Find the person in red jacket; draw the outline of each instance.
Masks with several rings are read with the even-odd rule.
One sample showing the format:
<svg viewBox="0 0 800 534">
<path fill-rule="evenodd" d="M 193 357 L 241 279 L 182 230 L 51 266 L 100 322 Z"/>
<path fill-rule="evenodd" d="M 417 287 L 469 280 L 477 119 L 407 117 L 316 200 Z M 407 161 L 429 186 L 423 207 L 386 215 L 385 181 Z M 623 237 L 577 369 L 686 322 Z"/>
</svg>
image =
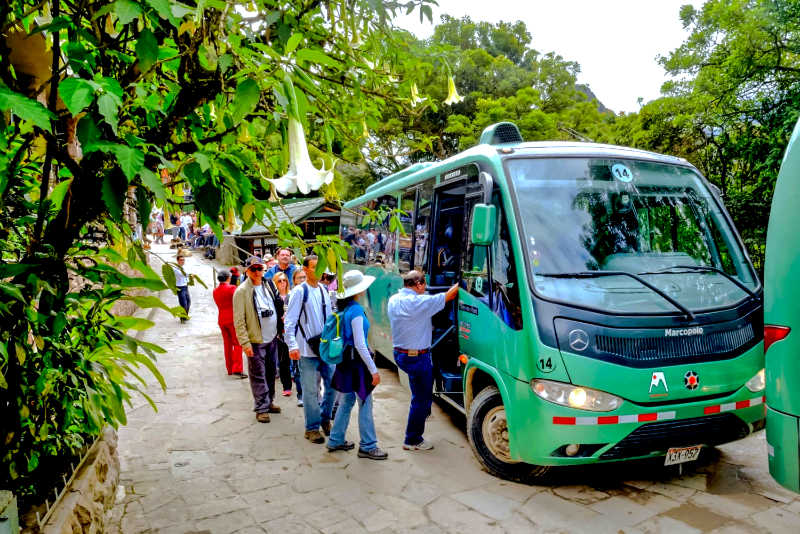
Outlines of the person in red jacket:
<svg viewBox="0 0 800 534">
<path fill-rule="evenodd" d="M 233 319 L 233 295 L 236 290 L 236 286 L 231 284 L 231 272 L 223 268 L 216 277 L 220 283 L 213 293 L 213 297 L 219 311 L 218 318 L 218 323 L 222 333 L 225 362 L 228 375 L 236 376 L 241 379 L 248 378 L 248 375 L 243 373 L 243 350 L 237 339 Z"/>
</svg>

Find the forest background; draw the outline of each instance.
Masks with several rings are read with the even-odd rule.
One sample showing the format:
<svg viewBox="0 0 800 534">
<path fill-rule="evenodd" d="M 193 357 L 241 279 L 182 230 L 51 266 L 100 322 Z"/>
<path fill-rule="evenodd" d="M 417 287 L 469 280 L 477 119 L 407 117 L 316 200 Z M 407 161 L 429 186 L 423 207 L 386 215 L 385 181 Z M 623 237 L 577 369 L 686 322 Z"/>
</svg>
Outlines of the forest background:
<svg viewBox="0 0 800 534">
<path fill-rule="evenodd" d="M 498 121 L 515 121 L 526 140 L 557 139 L 614 143 L 685 157 L 720 188 L 757 268 L 761 268 L 769 205 L 781 159 L 800 108 L 800 0 L 709 0 L 700 11 L 685 6 L 678 14 L 689 33 L 685 42 L 659 59 L 670 77 L 660 98 L 642 105 L 638 113 L 616 114 L 595 100 L 589 88 L 575 83 L 580 66 L 552 52 L 537 51 L 535 39 L 521 22 L 492 24 L 444 16 L 431 38 L 421 41 L 391 24 L 397 13 L 413 12 L 431 20 L 431 0 L 247 0 L 11 0 L 0 5 L 0 321 L 0 487 L 13 489 L 27 507 L 49 493 L 81 451 L 107 426 L 124 425 L 131 395 L 144 395 L 148 372 L 166 387 L 155 363 L 164 350 L 135 336 L 153 322 L 114 311 L 117 303 L 128 300 L 140 308 L 163 308 L 181 317 L 183 310 L 132 290 L 176 292 L 172 261 L 150 263 L 132 221 L 147 221 L 154 205 L 174 213 L 187 207 L 183 188 L 191 187 L 193 207 L 218 235 L 239 221 L 244 229 L 260 222 L 300 255 L 312 250 L 321 257 L 317 269 L 340 268 L 347 252 L 335 236 L 307 236 L 275 216 L 281 187 L 310 194 L 306 177 L 323 184 L 322 192 L 334 202 L 356 197 L 372 182 L 413 162 L 442 159 L 475 144 L 483 127 Z"/>
</svg>

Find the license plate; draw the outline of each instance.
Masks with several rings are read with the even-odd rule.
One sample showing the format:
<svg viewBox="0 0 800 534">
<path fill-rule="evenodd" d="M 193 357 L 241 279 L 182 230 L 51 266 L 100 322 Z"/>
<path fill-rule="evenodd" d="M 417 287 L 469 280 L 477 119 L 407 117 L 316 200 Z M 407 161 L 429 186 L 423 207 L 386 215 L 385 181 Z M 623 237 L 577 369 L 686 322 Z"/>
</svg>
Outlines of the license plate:
<svg viewBox="0 0 800 534">
<path fill-rule="evenodd" d="M 664 465 L 666 466 L 684 463 L 694 461 L 698 458 L 702 445 L 679 448 L 670 448 L 667 452 Z"/>
</svg>

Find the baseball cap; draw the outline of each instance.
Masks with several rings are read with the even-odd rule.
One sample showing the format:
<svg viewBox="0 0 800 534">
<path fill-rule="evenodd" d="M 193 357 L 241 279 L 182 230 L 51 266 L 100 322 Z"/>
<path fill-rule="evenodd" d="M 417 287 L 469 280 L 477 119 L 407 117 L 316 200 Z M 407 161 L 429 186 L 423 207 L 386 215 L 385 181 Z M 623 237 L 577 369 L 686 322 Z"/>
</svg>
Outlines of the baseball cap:
<svg viewBox="0 0 800 534">
<path fill-rule="evenodd" d="M 264 265 L 264 260 L 260 257 L 256 256 L 252 256 L 246 260 L 245 265 L 248 268 L 254 265 Z"/>
</svg>

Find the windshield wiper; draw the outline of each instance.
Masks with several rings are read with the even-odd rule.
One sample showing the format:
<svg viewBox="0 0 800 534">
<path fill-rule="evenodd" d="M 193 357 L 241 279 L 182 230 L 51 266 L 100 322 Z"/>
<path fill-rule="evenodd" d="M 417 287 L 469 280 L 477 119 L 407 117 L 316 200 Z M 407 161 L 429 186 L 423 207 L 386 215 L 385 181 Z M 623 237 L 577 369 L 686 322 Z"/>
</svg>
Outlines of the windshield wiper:
<svg viewBox="0 0 800 534">
<path fill-rule="evenodd" d="M 758 295 L 736 278 L 728 273 L 718 268 L 710 266 L 686 265 L 676 265 L 651 272 L 641 272 L 637 274 L 641 275 L 658 274 L 670 273 L 670 271 L 677 269 L 683 269 L 691 271 L 714 272 L 719 274 L 726 278 L 756 301 L 760 301 Z M 680 273 L 671 273 L 675 275 Z"/>
<path fill-rule="evenodd" d="M 662 290 L 651 284 L 638 275 L 633 273 L 622 271 L 580 271 L 582 272 L 562 273 L 535 273 L 539 276 L 558 278 L 593 278 L 609 276 L 626 276 L 634 279 L 666 300 L 676 308 L 692 320 L 696 320 L 694 314 L 687 308 L 681 304 Z"/>
</svg>

